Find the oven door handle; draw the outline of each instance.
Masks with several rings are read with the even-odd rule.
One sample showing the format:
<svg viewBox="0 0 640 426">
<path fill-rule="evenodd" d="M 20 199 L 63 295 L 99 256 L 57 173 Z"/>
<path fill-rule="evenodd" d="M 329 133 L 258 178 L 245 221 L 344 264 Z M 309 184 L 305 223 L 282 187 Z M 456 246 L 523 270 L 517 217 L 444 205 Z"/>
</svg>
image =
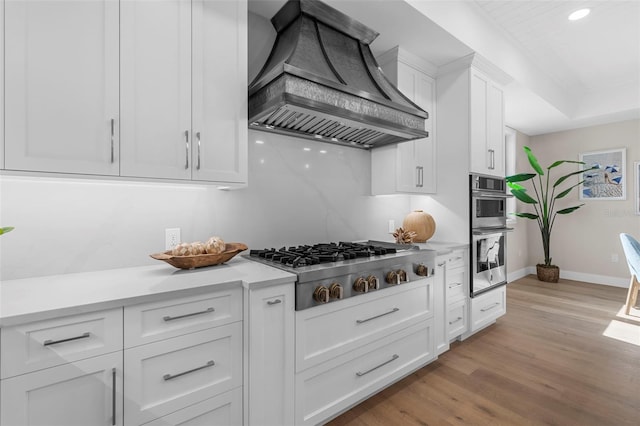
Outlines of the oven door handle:
<svg viewBox="0 0 640 426">
<path fill-rule="evenodd" d="M 510 232 L 514 230 L 514 228 L 476 228 L 472 229 L 472 234 L 475 235 L 486 235 L 497 234 L 501 233 Z"/>
<path fill-rule="evenodd" d="M 472 197 L 481 198 L 490 198 L 497 199 L 512 198 L 515 197 L 511 194 L 504 193 L 500 192 L 489 192 L 474 190 L 471 191 Z"/>
</svg>

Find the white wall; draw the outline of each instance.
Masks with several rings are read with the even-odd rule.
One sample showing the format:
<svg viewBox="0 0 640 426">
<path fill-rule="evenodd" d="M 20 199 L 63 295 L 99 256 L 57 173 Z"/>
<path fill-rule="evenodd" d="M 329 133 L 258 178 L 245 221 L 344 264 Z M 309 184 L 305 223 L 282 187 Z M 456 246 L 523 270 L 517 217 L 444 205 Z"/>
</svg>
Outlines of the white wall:
<svg viewBox="0 0 640 426">
<path fill-rule="evenodd" d="M 530 146 L 542 165 L 546 167 L 554 161 L 564 159 L 577 161 L 579 153 L 626 147 L 627 167 L 627 197 L 626 201 L 580 200 L 577 188 L 559 204 L 560 208 L 584 203 L 585 205 L 575 212 L 558 218 L 552 234 L 551 251 L 553 263 L 561 267 L 561 277 L 614 285 L 627 286 L 629 274 L 619 238 L 621 232 L 630 233 L 640 239 L 640 216 L 634 214 L 633 205 L 633 161 L 640 161 L 640 119 L 530 137 Z M 544 260 L 538 228 L 532 220 L 528 222 L 528 243 L 530 248 L 528 262 L 531 267 Z M 530 168 L 523 152 L 519 148 L 518 157 L 518 172 L 528 172 Z M 564 165 L 557 168 L 553 176 L 559 177 L 562 171 L 567 173 L 578 168 L 572 165 Z M 619 257 L 617 262 L 612 262 L 612 255 Z M 520 203 L 519 210 L 529 211 Z M 575 176 L 574 184 L 579 182 Z"/>
</svg>

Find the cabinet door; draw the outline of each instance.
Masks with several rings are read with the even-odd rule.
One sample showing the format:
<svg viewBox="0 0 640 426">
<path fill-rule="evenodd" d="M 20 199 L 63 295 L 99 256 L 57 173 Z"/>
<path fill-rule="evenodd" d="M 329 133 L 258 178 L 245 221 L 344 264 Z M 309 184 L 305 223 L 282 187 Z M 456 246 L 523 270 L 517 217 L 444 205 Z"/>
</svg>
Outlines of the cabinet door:
<svg viewBox="0 0 640 426">
<path fill-rule="evenodd" d="M 247 183 L 247 2 L 232 0 L 193 0 L 193 7 L 193 158 L 192 179 L 199 180 L 236 183 Z"/>
<path fill-rule="evenodd" d="M 248 421 L 249 425 L 282 425 L 293 424 L 294 410 L 293 404 L 294 368 L 294 288 L 293 283 L 250 291 L 248 312 L 249 318 L 249 394 Z"/>
<path fill-rule="evenodd" d="M 436 258 L 436 267 L 434 275 L 434 334 L 436 354 L 439 355 L 449 349 L 449 340 L 447 337 L 447 331 L 448 329 L 446 319 L 447 307 L 446 288 L 446 256 L 440 256 Z"/>
<path fill-rule="evenodd" d="M 191 179 L 190 160 L 191 112 L 191 0 L 123 0 L 121 6 L 121 175 L 128 176 L 185 179 Z"/>
<path fill-rule="evenodd" d="M 1 384 L 1 425 L 58 426 L 80 426 L 123 425 L 122 393 L 123 371 L 122 352 L 117 352 L 35 372 L 3 380 Z"/>
<path fill-rule="evenodd" d="M 487 145 L 489 152 L 489 163 L 488 167 L 492 175 L 505 176 L 505 161 L 504 152 L 505 148 L 504 127 L 504 111 L 503 90 L 495 84 L 491 83 L 487 86 Z"/>
<path fill-rule="evenodd" d="M 5 4 L 5 138 L 5 165 L 7 169 L 90 174 L 115 175 L 119 173 L 118 154 L 118 53 L 118 2 L 113 0 L 78 1 L 72 0 L 30 1 L 7 0 Z"/>
<path fill-rule="evenodd" d="M 488 174 L 490 161 L 487 143 L 487 93 L 489 82 L 487 78 L 473 71 L 471 73 L 470 98 L 470 119 L 471 123 L 470 146 L 470 168 L 472 172 Z"/>
</svg>

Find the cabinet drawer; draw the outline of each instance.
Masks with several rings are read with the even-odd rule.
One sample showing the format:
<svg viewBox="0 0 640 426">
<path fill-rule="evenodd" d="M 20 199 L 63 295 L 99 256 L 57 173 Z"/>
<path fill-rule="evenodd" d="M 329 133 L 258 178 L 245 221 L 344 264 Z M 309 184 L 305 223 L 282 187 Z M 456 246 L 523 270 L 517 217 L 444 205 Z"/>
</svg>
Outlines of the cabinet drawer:
<svg viewBox="0 0 640 426">
<path fill-rule="evenodd" d="M 110 310 L 88 313 L 35 322 L 0 329 L 1 339 L 1 378 L 6 378 L 83 359 L 116 351 L 122 350 L 122 308 Z"/>
<path fill-rule="evenodd" d="M 215 397 L 190 406 L 148 423 L 144 426 L 171 426 L 190 425 L 227 426 L 242 425 L 242 388 L 240 387 Z"/>
<path fill-rule="evenodd" d="M 498 288 L 471 299 L 471 331 L 476 331 L 493 322 L 499 317 L 506 313 L 506 290 L 504 285 Z"/>
<path fill-rule="evenodd" d="M 468 283 L 466 278 L 467 276 L 466 270 L 463 268 L 458 268 L 451 270 L 447 270 L 446 277 L 447 284 L 446 285 L 446 293 L 447 301 L 450 302 L 465 299 L 467 294 L 467 289 Z"/>
<path fill-rule="evenodd" d="M 402 330 L 391 336 L 309 369 L 296 375 L 296 425 L 321 423 L 373 393 L 381 389 L 415 369 L 420 367 L 434 358 L 433 347 L 432 320 L 427 320 Z"/>
<path fill-rule="evenodd" d="M 459 249 L 454 251 L 448 255 L 447 266 L 447 271 L 457 268 L 464 268 L 466 264 L 465 250 Z"/>
<path fill-rule="evenodd" d="M 126 327 L 125 334 L 125 347 L 127 348 L 213 327 L 226 324 L 240 320 L 242 316 L 242 288 L 234 288 L 203 295 L 193 296 L 126 307 L 124 313 Z"/>
<path fill-rule="evenodd" d="M 467 306 L 465 300 L 460 302 L 457 302 L 449 306 L 447 317 L 447 332 L 449 341 L 461 335 L 467 331 L 468 323 L 468 315 Z"/>
<path fill-rule="evenodd" d="M 300 371 L 344 353 L 357 347 L 390 334 L 413 323 L 426 319 L 433 315 L 433 279 L 429 278 L 368 294 L 353 297 L 337 303 L 324 305 L 296 312 L 296 371 Z"/>
<path fill-rule="evenodd" d="M 125 423 L 129 425 L 138 425 L 166 415 L 184 407 L 207 399 L 241 385 L 242 381 L 242 321 L 231 324 L 124 350 L 124 359 L 127 378 L 125 385 L 126 404 L 125 415 Z"/>
</svg>

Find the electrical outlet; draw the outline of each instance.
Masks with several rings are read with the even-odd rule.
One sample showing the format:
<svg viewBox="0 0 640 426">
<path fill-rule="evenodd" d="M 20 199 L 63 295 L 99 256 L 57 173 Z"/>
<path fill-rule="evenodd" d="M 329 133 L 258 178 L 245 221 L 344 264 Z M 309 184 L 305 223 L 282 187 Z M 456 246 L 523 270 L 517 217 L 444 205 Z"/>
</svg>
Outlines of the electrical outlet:
<svg viewBox="0 0 640 426">
<path fill-rule="evenodd" d="M 180 233 L 180 228 L 166 228 L 165 231 L 165 250 L 170 250 L 179 244 L 181 240 Z"/>
<path fill-rule="evenodd" d="M 391 220 L 388 220 L 388 232 L 391 233 L 395 232 L 395 221 L 393 219 L 389 219 Z"/>
<path fill-rule="evenodd" d="M 612 253 L 611 256 L 611 262 L 614 263 L 618 263 L 619 261 L 619 257 L 617 253 Z"/>
</svg>

